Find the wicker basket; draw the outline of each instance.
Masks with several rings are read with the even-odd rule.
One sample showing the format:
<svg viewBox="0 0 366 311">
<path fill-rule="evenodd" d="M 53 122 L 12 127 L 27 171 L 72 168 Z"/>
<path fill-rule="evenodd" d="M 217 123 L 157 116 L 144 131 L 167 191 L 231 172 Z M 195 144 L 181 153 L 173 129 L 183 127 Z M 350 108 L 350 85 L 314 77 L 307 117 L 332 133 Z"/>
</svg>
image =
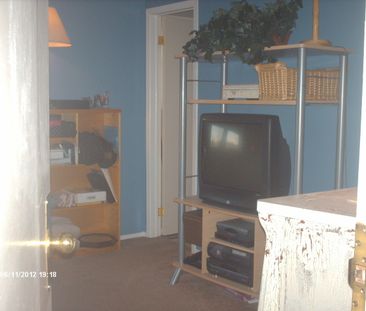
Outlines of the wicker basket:
<svg viewBox="0 0 366 311">
<path fill-rule="evenodd" d="M 297 79 L 297 69 L 287 67 L 286 63 L 278 62 L 277 63 L 267 64 L 259 64 L 255 66 L 259 79 L 259 97 L 263 100 L 292 100 L 296 99 Z M 337 101 L 338 97 L 339 81 L 339 70 L 336 68 L 328 68 L 330 69 L 308 70 L 306 72 L 306 100 L 318 101 Z"/>
</svg>

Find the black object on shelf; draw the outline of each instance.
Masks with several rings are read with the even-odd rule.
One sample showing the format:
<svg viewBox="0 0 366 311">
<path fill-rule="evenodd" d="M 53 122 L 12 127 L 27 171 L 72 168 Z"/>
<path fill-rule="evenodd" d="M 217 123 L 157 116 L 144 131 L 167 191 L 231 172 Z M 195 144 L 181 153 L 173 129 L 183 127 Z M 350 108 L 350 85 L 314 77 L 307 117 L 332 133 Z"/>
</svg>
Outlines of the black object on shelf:
<svg viewBox="0 0 366 311">
<path fill-rule="evenodd" d="M 186 264 L 191 265 L 197 268 L 201 269 L 202 265 L 202 252 L 198 252 L 186 257 L 183 262 Z"/>
<path fill-rule="evenodd" d="M 210 256 L 207 260 L 207 269 L 210 273 L 230 280 L 247 285 L 247 286 L 252 287 L 253 285 L 253 269 L 247 269 L 243 271 L 240 271 L 238 266 L 224 261 L 218 260 Z"/>
<path fill-rule="evenodd" d="M 210 257 L 207 260 L 207 268 L 210 273 L 230 279 L 240 283 L 243 283 L 251 287 L 253 283 L 253 254 L 239 250 L 223 245 L 213 242 L 209 242 L 207 252 Z"/>
<path fill-rule="evenodd" d="M 93 170 L 87 174 L 87 177 L 89 182 L 94 189 L 106 191 L 106 196 L 108 204 L 109 203 L 113 203 L 116 201 L 114 197 L 110 187 L 107 182 L 102 172 L 97 170 Z"/>
<path fill-rule="evenodd" d="M 229 219 L 231 220 L 220 221 L 216 223 L 217 230 L 215 234 L 215 237 L 229 242 L 238 244 L 247 247 L 254 247 L 254 223 L 243 220 L 239 218 Z"/>
<path fill-rule="evenodd" d="M 82 99 L 80 100 L 50 100 L 50 108 L 53 109 L 89 109 L 90 107 L 90 99 Z"/>
<path fill-rule="evenodd" d="M 228 246 L 223 245 L 213 242 L 209 242 L 207 252 L 209 256 L 229 264 L 231 266 L 235 267 L 235 271 L 242 272 L 248 269 L 252 270 L 253 266 L 253 254 L 243 251 L 232 248 Z"/>
<path fill-rule="evenodd" d="M 108 141 L 99 135 L 95 133 L 89 132 L 80 132 L 79 135 L 79 164 L 91 165 L 96 164 L 103 168 L 107 168 L 113 165 L 117 159 L 117 155 L 113 149 L 113 145 Z"/>
<path fill-rule="evenodd" d="M 64 121 L 60 120 L 58 124 L 54 124 L 54 122 L 50 121 L 50 136 L 53 137 L 75 137 L 77 132 L 76 130 L 76 126 L 75 122 L 69 121 Z"/>
</svg>

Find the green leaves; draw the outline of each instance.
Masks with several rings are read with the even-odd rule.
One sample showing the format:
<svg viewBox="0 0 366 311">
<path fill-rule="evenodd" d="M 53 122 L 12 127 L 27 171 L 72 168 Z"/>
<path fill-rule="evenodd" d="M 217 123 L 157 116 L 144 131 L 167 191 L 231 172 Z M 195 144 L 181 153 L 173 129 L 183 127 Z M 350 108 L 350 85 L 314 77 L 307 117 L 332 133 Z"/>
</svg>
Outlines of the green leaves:
<svg viewBox="0 0 366 311">
<path fill-rule="evenodd" d="M 273 34 L 278 35 L 281 37 L 285 36 L 289 33 L 294 29 L 296 25 L 296 21 L 298 17 L 298 11 L 302 6 L 302 0 L 278 0 L 274 3 L 267 3 L 264 8 L 263 12 L 265 15 L 265 17 L 271 24 L 270 34 L 273 35 Z"/>
<path fill-rule="evenodd" d="M 183 46 L 184 53 L 189 56 L 191 60 L 195 61 L 201 55 L 212 62 L 212 56 L 214 52 L 228 53 L 232 53 L 239 57 L 245 63 L 254 64 L 266 61 L 273 61 L 263 54 L 263 49 L 274 44 L 274 34 L 281 36 L 289 32 L 294 28 L 297 17 L 297 11 L 302 5 L 302 0 L 278 0 L 274 3 L 268 3 L 262 9 L 254 5 L 248 3 L 247 0 L 232 2 L 232 7 L 228 11 L 220 8 L 214 11 L 212 18 L 207 23 L 200 26 L 199 30 L 191 32 L 194 37 Z"/>
</svg>

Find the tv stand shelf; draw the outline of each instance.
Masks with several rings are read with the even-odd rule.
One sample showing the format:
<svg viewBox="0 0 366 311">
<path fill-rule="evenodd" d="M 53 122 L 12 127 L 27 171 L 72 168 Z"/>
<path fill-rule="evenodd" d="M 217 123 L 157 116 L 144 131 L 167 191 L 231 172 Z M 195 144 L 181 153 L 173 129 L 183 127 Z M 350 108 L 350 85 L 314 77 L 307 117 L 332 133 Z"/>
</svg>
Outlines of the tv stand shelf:
<svg viewBox="0 0 366 311">
<path fill-rule="evenodd" d="M 289 100 L 275 101 L 271 100 L 249 99 L 226 99 L 228 100 L 220 99 L 190 99 L 187 104 L 198 105 L 254 105 L 267 105 L 290 106 L 296 106 L 296 100 Z M 314 100 L 308 100 L 305 104 L 338 104 L 338 101 Z"/>
<path fill-rule="evenodd" d="M 229 288 L 255 297 L 259 296 L 261 273 L 264 254 L 265 238 L 265 233 L 261 226 L 257 215 L 242 212 L 223 208 L 203 202 L 197 197 L 189 197 L 182 200 L 176 199 L 175 202 L 187 206 L 202 209 L 202 256 L 201 260 L 203 268 L 199 269 L 187 264 L 174 263 L 174 266 L 194 275 L 204 279 Z M 208 272 L 206 263 L 208 257 L 207 250 L 208 244 L 212 241 L 222 245 L 228 246 L 235 249 L 253 254 L 254 258 L 253 277 L 253 287 L 249 287 L 239 283 L 220 277 L 213 275 Z M 234 218 L 239 218 L 248 222 L 254 223 L 254 247 L 250 248 L 244 247 L 240 245 L 215 238 L 216 224 L 219 221 L 231 219 Z"/>
<path fill-rule="evenodd" d="M 341 47 L 327 47 L 300 43 L 302 44 L 295 44 L 270 47 L 265 49 L 265 53 L 276 58 L 295 57 L 297 61 L 297 73 L 296 100 L 278 101 L 256 100 L 222 100 L 223 97 L 216 99 L 187 99 L 187 81 L 200 82 L 199 80 L 188 80 L 188 65 L 190 61 L 186 55 L 178 55 L 180 68 L 180 89 L 179 98 L 180 102 L 179 167 L 178 203 L 179 259 L 175 265 L 176 269 L 170 281 L 172 286 L 177 282 L 181 271 L 185 271 L 207 280 L 257 297 L 260 290 L 261 266 L 264 254 L 264 234 L 257 216 L 224 209 L 201 202 L 197 197 L 186 198 L 186 186 L 187 172 L 186 168 L 187 140 L 187 105 L 217 105 L 221 113 L 226 113 L 229 105 L 269 105 L 293 108 L 295 125 L 294 142 L 295 142 L 293 160 L 293 194 L 301 194 L 303 190 L 303 169 L 305 126 L 305 109 L 308 104 L 335 104 L 337 111 L 336 144 L 336 151 L 334 188 L 338 189 L 343 187 L 343 177 L 346 111 L 346 88 L 348 56 L 351 50 Z M 253 253 L 255 262 L 253 289 L 239 284 L 220 278 L 216 278 L 208 273 L 205 261 L 207 257 L 207 244 L 214 239 L 214 232 L 216 221 L 230 218 L 239 217 L 255 223 L 255 246 L 251 248 L 239 248 L 237 249 Z M 306 100 L 306 79 L 307 61 L 310 56 L 326 55 L 338 58 L 339 78 L 339 92 L 338 101 L 312 101 Z M 185 256 L 184 221 L 184 214 L 186 205 L 203 210 L 202 270 L 183 264 Z M 221 64 L 221 88 L 228 84 L 228 62 L 237 59 L 231 54 L 214 53 L 212 62 Z M 236 248 L 232 245 L 221 241 L 221 244 Z M 202 56 L 197 61 L 207 63 Z"/>
</svg>

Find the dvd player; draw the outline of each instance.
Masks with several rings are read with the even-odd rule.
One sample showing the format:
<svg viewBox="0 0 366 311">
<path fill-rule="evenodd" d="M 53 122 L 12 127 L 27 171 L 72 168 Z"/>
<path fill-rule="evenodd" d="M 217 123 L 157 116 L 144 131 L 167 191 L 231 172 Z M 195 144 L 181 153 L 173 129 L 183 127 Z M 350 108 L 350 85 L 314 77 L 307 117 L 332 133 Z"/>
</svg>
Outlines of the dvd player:
<svg viewBox="0 0 366 311">
<path fill-rule="evenodd" d="M 242 220 L 241 218 L 229 219 L 231 220 L 220 221 L 216 223 L 217 230 L 215 234 L 215 237 L 229 242 L 239 244 L 246 247 L 254 247 L 254 223 Z"/>
<path fill-rule="evenodd" d="M 223 245 L 213 242 L 209 242 L 207 250 L 208 256 L 215 258 L 217 260 L 219 260 L 229 264 L 231 266 L 236 266 L 235 270 L 239 271 L 243 271 L 247 269 L 253 269 L 253 254 L 239 250 Z"/>
<path fill-rule="evenodd" d="M 244 284 L 251 287 L 253 283 L 253 254 L 213 242 L 209 242 L 207 250 L 208 256 L 207 263 L 207 269 L 210 273 Z"/>
<path fill-rule="evenodd" d="M 250 287 L 254 286 L 253 285 L 253 270 L 248 268 L 243 270 L 238 268 L 239 266 L 218 260 L 210 256 L 207 260 L 207 269 L 210 273 L 236 282 L 241 283 Z"/>
</svg>

